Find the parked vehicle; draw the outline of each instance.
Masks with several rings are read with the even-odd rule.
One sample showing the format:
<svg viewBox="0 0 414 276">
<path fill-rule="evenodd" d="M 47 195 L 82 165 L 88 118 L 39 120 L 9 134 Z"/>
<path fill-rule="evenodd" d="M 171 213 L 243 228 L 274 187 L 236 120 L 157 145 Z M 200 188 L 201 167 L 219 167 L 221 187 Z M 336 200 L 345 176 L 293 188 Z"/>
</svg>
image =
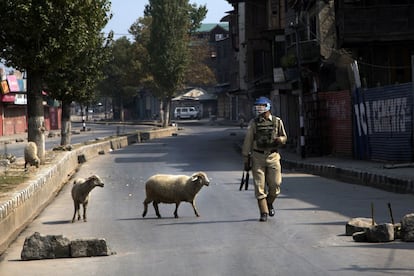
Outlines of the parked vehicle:
<svg viewBox="0 0 414 276">
<path fill-rule="evenodd" d="M 175 120 L 176 119 L 199 119 L 200 115 L 198 110 L 194 107 L 176 107 L 174 113 Z"/>
</svg>

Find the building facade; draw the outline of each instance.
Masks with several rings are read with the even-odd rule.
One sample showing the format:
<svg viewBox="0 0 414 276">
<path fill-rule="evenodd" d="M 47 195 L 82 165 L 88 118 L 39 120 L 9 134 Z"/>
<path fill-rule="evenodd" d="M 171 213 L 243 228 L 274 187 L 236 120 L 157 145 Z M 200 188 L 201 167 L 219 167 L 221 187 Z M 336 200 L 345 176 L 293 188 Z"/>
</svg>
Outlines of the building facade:
<svg viewBox="0 0 414 276">
<path fill-rule="evenodd" d="M 257 96 L 268 96 L 273 102 L 273 112 L 284 120 L 289 138 L 287 146 L 305 156 L 333 154 L 354 158 L 402 161 L 413 160 L 413 112 L 412 81 L 413 77 L 414 1 L 410 0 L 319 0 L 294 1 L 286 0 L 227 0 L 235 8 L 227 15 L 234 54 L 229 87 L 227 91 L 246 113 L 250 113 L 252 103 Z M 408 155 L 391 146 L 380 149 L 377 145 L 384 142 L 388 145 L 399 145 Z"/>
</svg>

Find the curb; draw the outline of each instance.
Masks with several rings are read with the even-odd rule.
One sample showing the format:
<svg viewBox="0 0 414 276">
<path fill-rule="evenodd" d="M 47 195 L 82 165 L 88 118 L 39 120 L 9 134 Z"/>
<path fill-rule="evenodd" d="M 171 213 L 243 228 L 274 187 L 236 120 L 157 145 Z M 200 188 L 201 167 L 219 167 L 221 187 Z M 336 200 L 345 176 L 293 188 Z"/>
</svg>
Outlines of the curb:
<svg viewBox="0 0 414 276">
<path fill-rule="evenodd" d="M 145 131 L 139 131 L 122 136 L 113 138 L 100 142 L 89 143 L 87 142 L 82 146 L 72 151 L 65 151 L 59 152 L 54 164 L 42 166 L 36 172 L 36 179 L 28 181 L 25 188 L 13 194 L 12 198 L 0 204 L 0 257 L 11 243 L 32 221 L 55 197 L 59 192 L 69 181 L 81 164 L 80 159 L 87 161 L 92 159 L 103 153 L 122 148 L 132 144 L 151 139 L 172 136 L 179 130 L 175 127 L 169 127 L 164 129 Z"/>
<path fill-rule="evenodd" d="M 341 168 L 334 165 L 325 165 L 308 163 L 282 158 L 281 162 L 283 168 L 290 170 L 297 170 L 302 172 L 320 176 L 345 182 L 367 186 L 368 186 L 396 193 L 410 193 L 414 194 L 414 180 L 394 177 L 390 177 L 390 176 L 349 169 Z"/>
</svg>

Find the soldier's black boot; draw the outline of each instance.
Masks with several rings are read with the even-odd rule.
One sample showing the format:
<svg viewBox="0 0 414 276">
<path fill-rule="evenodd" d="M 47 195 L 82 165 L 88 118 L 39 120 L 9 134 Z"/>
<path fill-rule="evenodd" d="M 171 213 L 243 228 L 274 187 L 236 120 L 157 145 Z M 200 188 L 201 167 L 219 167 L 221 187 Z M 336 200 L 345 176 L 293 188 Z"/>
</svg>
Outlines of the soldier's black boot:
<svg viewBox="0 0 414 276">
<path fill-rule="evenodd" d="M 269 216 L 272 217 L 275 215 L 275 210 L 273 206 L 273 203 L 276 197 L 272 197 L 268 196 L 266 199 L 267 201 L 267 205 L 269 213 Z"/>
<path fill-rule="evenodd" d="M 260 221 L 264 222 L 268 220 L 267 219 L 268 214 L 266 213 L 262 213 L 261 212 Z"/>
<path fill-rule="evenodd" d="M 275 211 L 273 207 L 273 204 L 269 203 L 268 204 L 269 216 L 273 217 L 275 215 Z"/>
</svg>

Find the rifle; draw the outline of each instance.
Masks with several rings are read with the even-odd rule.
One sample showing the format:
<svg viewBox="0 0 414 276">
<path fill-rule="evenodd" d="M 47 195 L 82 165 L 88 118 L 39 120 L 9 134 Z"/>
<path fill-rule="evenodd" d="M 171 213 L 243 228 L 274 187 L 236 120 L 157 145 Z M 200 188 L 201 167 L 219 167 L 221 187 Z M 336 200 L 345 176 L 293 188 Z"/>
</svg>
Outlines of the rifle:
<svg viewBox="0 0 414 276">
<path fill-rule="evenodd" d="M 246 174 L 245 185 L 245 190 L 248 190 L 249 180 L 249 172 L 248 170 Z"/>
<path fill-rule="evenodd" d="M 249 181 L 250 175 L 249 176 L 249 171 L 246 171 L 246 176 L 244 170 L 243 172 L 240 185 L 239 190 L 241 191 L 243 187 L 243 185 L 245 186 L 245 190 L 248 190 Z"/>
<path fill-rule="evenodd" d="M 243 186 L 245 182 L 245 178 L 244 169 L 243 172 L 240 185 L 239 190 L 241 191 Z"/>
<path fill-rule="evenodd" d="M 245 185 L 245 190 L 248 190 L 249 179 L 250 177 L 249 172 L 251 168 L 250 161 L 250 154 L 248 157 L 248 163 L 247 161 L 248 166 L 244 168 L 240 185 L 239 189 L 241 192 L 243 185 Z M 245 172 L 246 170 L 246 174 L 245 176 Z"/>
</svg>

